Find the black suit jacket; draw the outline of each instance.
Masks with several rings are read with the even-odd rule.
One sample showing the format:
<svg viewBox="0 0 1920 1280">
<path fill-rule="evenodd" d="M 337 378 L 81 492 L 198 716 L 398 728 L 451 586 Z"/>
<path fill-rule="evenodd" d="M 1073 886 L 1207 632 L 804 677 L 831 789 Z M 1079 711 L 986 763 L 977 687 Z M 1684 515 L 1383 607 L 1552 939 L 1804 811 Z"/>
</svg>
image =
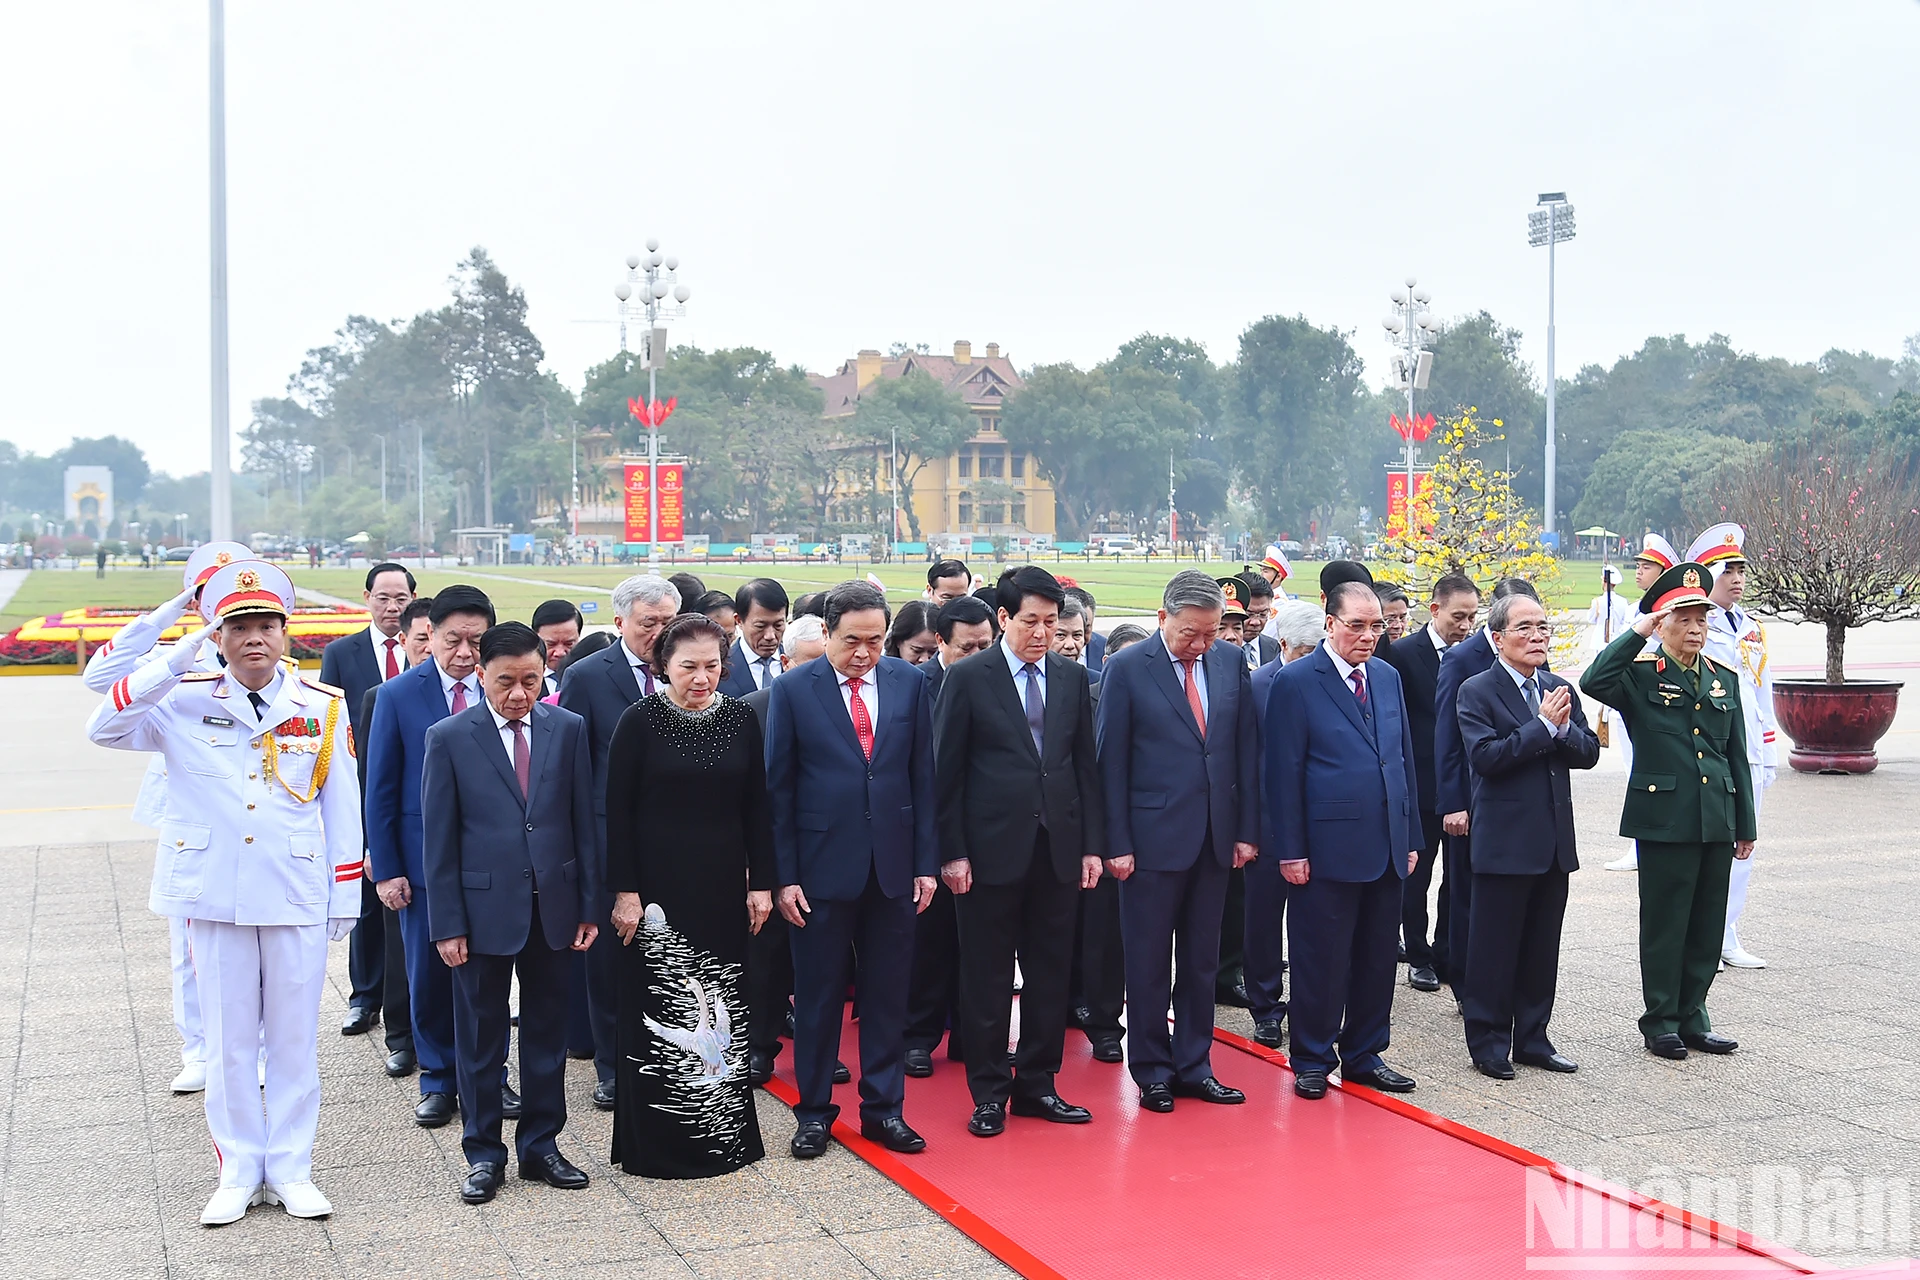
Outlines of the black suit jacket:
<svg viewBox="0 0 1920 1280">
<path fill-rule="evenodd" d="M 757 660 L 757 656 L 736 638 L 727 655 L 728 673 L 717 688 L 724 695 L 743 699 L 757 689 L 749 664 Z M 776 679 L 779 673 L 779 656 L 776 652 L 774 659 Z"/>
<path fill-rule="evenodd" d="M 927 680 L 928 695 L 931 703 L 936 706 L 941 689 L 948 669 L 942 664 L 941 659 L 937 656 L 923 665 L 921 669 Z"/>
<path fill-rule="evenodd" d="M 1524 698 L 1507 669 L 1497 665 L 1462 682 L 1458 695 L 1458 723 L 1471 778 L 1472 863 L 1475 874 L 1537 874 L 1556 869 L 1569 872 L 1578 869 L 1570 788 L 1570 769 L 1591 769 L 1598 760 L 1599 744 L 1585 717 L 1576 690 L 1567 735 L 1557 738 L 1539 716 L 1529 712 Z M 1572 686 L 1565 680 L 1542 669 L 1537 676 L 1542 698 L 1555 688 Z"/>
<path fill-rule="evenodd" d="M 369 705 L 365 700 L 367 692 L 383 683 L 384 671 L 369 631 L 363 630 L 329 643 L 323 651 L 319 680 L 341 689 L 344 693 L 350 725 L 354 733 L 357 750 L 365 745 Z M 406 665 L 404 652 L 396 651 L 396 658 L 402 668 Z"/>
<path fill-rule="evenodd" d="M 1421 810 L 1427 813 L 1438 813 L 1435 766 L 1435 703 L 1441 656 L 1434 646 L 1429 623 L 1383 649 L 1379 656 L 1400 674 L 1413 746 Z"/>
<path fill-rule="evenodd" d="M 772 691 L 769 687 L 748 693 L 738 700 L 753 710 L 759 722 L 764 742 L 767 726 L 769 705 Z"/>
<path fill-rule="evenodd" d="M 642 690 L 628 661 L 624 644 L 617 642 L 569 665 L 563 676 L 559 706 L 582 718 L 591 764 L 591 793 L 595 816 L 598 854 L 595 883 L 606 885 L 605 868 L 608 758 L 613 737 L 622 714 L 642 697 Z M 611 908 L 611 896 L 603 894 L 592 919 L 605 928 Z"/>
<path fill-rule="evenodd" d="M 424 852 L 426 902 L 433 941 L 465 936 L 473 953 L 516 956 L 529 942 L 535 892 L 540 895 L 543 939 L 554 952 L 571 947 L 578 923 L 592 921 L 589 904 L 597 892 L 597 848 L 583 723 L 575 714 L 537 701 L 529 716 L 529 789 L 524 798 L 489 705 L 484 703 L 438 722 L 427 731 L 422 779 L 424 811 L 434 816 L 427 825 Z"/>
<path fill-rule="evenodd" d="M 968 859 L 976 882 L 992 885 L 1016 884 L 1027 874 L 1040 824 L 1046 825 L 1053 869 L 1060 882 L 1079 884 L 1082 856 L 1105 856 L 1104 815 L 1087 672 L 1078 664 L 1051 653 L 1045 660 L 1044 758 L 1036 752 L 1021 697 L 1001 644 L 996 644 L 945 670 L 935 711 L 935 762 L 941 861 Z"/>
</svg>

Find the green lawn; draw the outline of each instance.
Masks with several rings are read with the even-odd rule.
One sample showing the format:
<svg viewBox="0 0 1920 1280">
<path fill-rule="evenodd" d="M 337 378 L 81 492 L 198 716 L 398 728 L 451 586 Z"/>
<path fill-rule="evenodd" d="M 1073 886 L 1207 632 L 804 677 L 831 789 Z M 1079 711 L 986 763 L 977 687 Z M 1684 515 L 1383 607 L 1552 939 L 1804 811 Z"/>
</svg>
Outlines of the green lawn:
<svg viewBox="0 0 1920 1280">
<path fill-rule="evenodd" d="M 177 567 L 147 571 L 120 569 L 96 580 L 92 569 L 34 571 L 0 614 L 0 632 L 11 630 L 29 618 L 89 605 L 152 607 L 177 594 L 181 578 Z M 589 622 L 611 622 L 606 596 L 634 568 L 555 568 L 510 566 L 427 572 L 420 579 L 424 592 L 455 582 L 471 582 L 487 590 L 503 618 L 527 619 L 540 601 L 561 596 L 602 603 Z M 924 586 L 925 564 L 882 565 L 764 564 L 682 565 L 702 578 L 709 587 L 730 590 L 751 577 L 775 576 L 796 596 L 872 572 L 883 580 L 895 602 L 915 597 Z M 1073 556 L 1041 561 L 1044 566 L 1073 579 L 1095 595 L 1104 614 L 1140 614 L 1157 608 L 1161 587 L 1177 566 L 1167 561 L 1090 562 Z M 1600 590 L 1598 561 L 1566 561 L 1553 603 L 1562 608 L 1582 608 Z M 310 570 L 296 567 L 289 569 L 297 586 L 354 601 L 360 598 L 365 570 L 339 569 Z M 1295 594 L 1316 599 L 1319 564 L 1300 564 L 1290 582 Z M 1241 565 L 1220 563 L 1199 566 L 1219 576 L 1238 570 Z M 981 561 L 974 570 L 991 576 L 999 567 Z M 1184 560 L 1177 567 L 1194 567 Z"/>
</svg>

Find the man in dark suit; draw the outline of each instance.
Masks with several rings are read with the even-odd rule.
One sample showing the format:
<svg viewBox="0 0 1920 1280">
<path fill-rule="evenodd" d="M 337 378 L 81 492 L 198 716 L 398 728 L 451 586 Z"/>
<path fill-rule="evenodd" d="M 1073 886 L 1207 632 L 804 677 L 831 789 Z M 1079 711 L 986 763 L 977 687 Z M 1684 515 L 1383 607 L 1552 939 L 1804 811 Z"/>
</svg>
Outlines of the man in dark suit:
<svg viewBox="0 0 1920 1280">
<path fill-rule="evenodd" d="M 727 696 L 743 698 L 757 690 L 767 688 L 783 669 L 780 660 L 790 601 L 784 587 L 771 578 L 756 578 L 742 585 L 735 593 L 733 603 L 739 621 L 738 634 L 728 659 L 726 675 L 718 691 Z"/>
<path fill-rule="evenodd" d="M 619 642 L 570 664 L 563 675 L 559 705 L 583 719 L 589 746 L 601 873 L 605 868 L 605 825 L 607 774 L 610 745 L 621 716 L 634 703 L 655 692 L 657 680 L 650 666 L 654 642 L 665 625 L 679 612 L 683 599 L 673 583 L 654 574 L 638 574 L 621 581 L 611 594 Z M 584 987 L 572 993 L 573 1000 L 585 999 L 591 1021 L 597 1083 L 591 1099 L 598 1110 L 614 1108 L 616 1070 L 615 1047 L 616 998 L 615 971 L 620 946 L 610 921 L 612 903 L 603 873 L 593 879 L 600 888 L 591 919 L 600 928 L 587 955 Z"/>
<path fill-rule="evenodd" d="M 479 638 L 494 622 L 492 604 L 479 589 L 459 583 L 437 593 L 431 612 L 430 661 L 413 667 L 381 688 L 368 736 L 368 784 L 365 801 L 368 852 L 380 900 L 400 915 L 422 1098 L 413 1115 L 422 1127 L 437 1128 L 451 1121 L 455 1107 L 455 1053 L 451 977 L 431 938 L 425 883 L 422 778 L 427 730 L 437 722 L 481 704 L 477 672 Z M 505 1096 L 502 1107 L 508 1115 L 518 1115 L 518 1097 Z"/>
<path fill-rule="evenodd" d="M 1097 676 L 1103 669 L 1107 645 L 1107 638 L 1094 629 L 1097 613 L 1097 603 L 1091 593 L 1076 585 L 1065 589 L 1068 597 L 1078 603 L 1085 615 L 1086 640 L 1080 656 L 1077 661 L 1091 673 Z"/>
<path fill-rule="evenodd" d="M 1472 872 L 1470 828 L 1470 784 L 1457 713 L 1457 694 L 1463 681 L 1492 667 L 1495 657 L 1489 633 L 1483 627 L 1443 654 L 1435 689 L 1434 745 L 1436 808 L 1442 816 L 1446 863 L 1443 874 L 1449 886 L 1447 954 L 1450 960 L 1447 980 L 1463 1014 L 1467 980 L 1466 963 L 1472 904 Z M 1498 581 L 1491 592 L 1494 602 L 1516 593 L 1538 600 L 1536 590 L 1523 579 L 1509 577 Z"/>
<path fill-rule="evenodd" d="M 766 756 L 780 887 L 777 905 L 790 928 L 795 992 L 795 1074 L 800 1096 L 791 1154 L 805 1160 L 822 1155 L 838 1108 L 831 1099 L 851 954 L 859 996 L 861 1135 L 896 1152 L 920 1152 L 926 1143 L 904 1120 L 903 1040 L 916 913 L 932 903 L 937 872 L 932 721 L 924 677 L 911 664 L 881 654 L 890 618 L 883 592 L 857 580 L 830 589 L 825 606 L 826 654 L 776 680 L 769 703 Z"/>
<path fill-rule="evenodd" d="M 398 676 L 406 667 L 401 616 L 416 594 L 413 573 L 391 562 L 374 565 L 367 573 L 363 597 L 372 618 L 368 629 L 330 642 L 323 651 L 320 680 L 342 690 L 355 743 L 366 743 L 367 722 L 362 715 L 367 693 L 388 679 Z M 383 909 L 370 879 L 362 878 L 361 914 L 349 939 L 348 962 L 350 993 L 348 1014 L 341 1024 L 342 1035 L 366 1034 L 379 1019 L 384 999 L 386 942 Z"/>
<path fill-rule="evenodd" d="M 1435 782 L 1434 753 L 1435 695 L 1442 654 L 1471 635 L 1479 604 L 1479 590 L 1465 574 L 1447 573 L 1435 581 L 1429 600 L 1429 622 L 1383 649 L 1380 656 L 1400 674 L 1413 744 L 1418 781 L 1422 844 L 1421 861 L 1403 885 L 1402 931 L 1409 985 L 1421 991 L 1436 991 L 1449 967 L 1448 935 L 1451 883 L 1443 878 L 1431 943 L 1428 938 L 1428 901 L 1433 872 L 1439 860 L 1444 838 Z"/>
<path fill-rule="evenodd" d="M 425 904 L 436 949 L 452 975 L 458 1088 L 464 1119 L 462 1147 L 469 1165 L 460 1198 L 474 1205 L 492 1200 L 503 1180 L 506 1156 L 498 1084 L 508 1054 L 511 987 L 519 979 L 521 1112 L 515 1132 L 520 1177 L 564 1189 L 584 1188 L 589 1177 L 559 1153 L 555 1141 L 566 1120 L 566 950 L 586 950 L 598 929 L 588 917 L 598 859 L 585 728 L 577 715 L 541 702 L 546 672 L 541 642 L 531 627 L 511 622 L 487 630 L 479 640 L 483 702 L 433 725 L 426 733 L 422 806 L 433 815 L 424 846 Z"/>
<path fill-rule="evenodd" d="M 559 669 L 566 656 L 579 641 L 584 629 L 584 618 L 577 605 L 570 600 L 552 599 L 543 602 L 534 610 L 530 626 L 544 647 L 545 653 L 542 687 L 542 698 L 558 692 L 560 682 Z"/>
<path fill-rule="evenodd" d="M 1259 847 L 1270 856 L 1258 857 L 1245 868 L 1246 891 L 1244 925 L 1244 985 L 1253 1022 L 1253 1039 L 1268 1048 L 1282 1047 L 1282 1023 L 1288 1011 L 1283 989 L 1286 969 L 1284 945 L 1288 885 L 1280 870 L 1270 812 L 1262 799 Z M 1250 696 L 1255 712 L 1261 778 L 1265 777 L 1266 712 L 1272 684 L 1285 663 L 1283 654 L 1262 665 L 1249 676 Z"/>
<path fill-rule="evenodd" d="M 942 880 L 954 896 L 959 950 L 961 1037 L 974 1109 L 967 1128 L 978 1138 L 1004 1133 L 1006 1112 L 1062 1123 L 1086 1123 L 1091 1113 L 1060 1098 L 1054 1083 L 1063 1055 L 1072 941 L 1079 893 L 1099 881 L 1103 826 L 1089 687 L 1084 669 L 1049 651 L 1064 593 L 1054 576 L 1032 565 L 1004 572 L 994 590 L 1003 639 L 949 669 L 942 687 L 936 731 Z M 1021 1033 L 1012 1064 L 1007 1057 L 1016 952 L 1023 973 Z"/>
<path fill-rule="evenodd" d="M 962 1036 L 959 1020 L 958 936 L 953 894 L 941 883 L 930 906 L 919 914 L 915 924 L 915 944 L 905 1040 L 904 1063 L 907 1076 L 923 1079 L 934 1072 L 933 1051 L 946 1036 L 948 1061 L 964 1061 Z M 934 658 L 920 668 L 927 678 L 928 695 L 937 719 L 938 702 L 947 672 L 957 663 L 994 644 L 994 623 L 983 601 L 963 593 L 942 604 L 934 623 L 940 646 Z"/>
<path fill-rule="evenodd" d="M 792 1009 L 793 967 L 787 922 L 777 910 L 769 915 L 759 932 L 749 934 L 746 982 L 749 1017 L 749 1080 L 759 1086 L 770 1081 Z M 782 672 L 823 656 L 826 648 L 824 626 L 818 617 L 799 618 L 783 632 Z M 759 720 L 764 741 L 767 733 L 772 682 L 740 699 L 753 710 Z"/>
<path fill-rule="evenodd" d="M 1250 673 L 1275 660 L 1279 655 L 1279 643 L 1265 632 L 1272 618 L 1275 602 L 1274 588 L 1263 574 L 1249 571 L 1239 576 L 1244 586 L 1247 615 L 1244 623 L 1242 644 Z"/>
<path fill-rule="evenodd" d="M 1097 739 L 1107 823 L 1107 869 L 1118 881 L 1128 1004 L 1127 1060 L 1145 1110 L 1171 1112 L 1176 1096 L 1229 1105 L 1244 1102 L 1244 1094 L 1217 1081 L 1209 1064 L 1221 924 L 1229 872 L 1254 860 L 1260 836 L 1255 713 L 1242 649 L 1218 640 L 1226 598 L 1217 580 L 1198 570 L 1176 572 L 1164 590 L 1157 633 L 1118 654 L 1103 672 Z M 1170 1035 L 1163 1015 L 1171 997 L 1177 1030 Z"/>
<path fill-rule="evenodd" d="M 1498 660 L 1492 668 L 1463 682 L 1458 693 L 1458 717 L 1470 775 L 1475 889 L 1467 958 L 1466 1039 L 1475 1067 L 1494 1079 L 1513 1079 L 1513 1061 L 1555 1072 L 1573 1072 L 1577 1065 L 1557 1052 L 1546 1033 L 1556 992 L 1561 933 L 1570 873 L 1578 868 L 1569 771 L 1594 767 L 1600 750 L 1571 683 L 1544 670 L 1552 629 L 1541 604 L 1515 592 L 1494 603 L 1488 623 Z"/>
<path fill-rule="evenodd" d="M 1399 674 L 1373 654 L 1386 629 L 1377 596 L 1367 584 L 1346 580 L 1327 592 L 1327 641 L 1311 654 L 1285 665 L 1273 680 L 1265 727 L 1265 799 L 1288 892 L 1289 938 L 1292 961 L 1291 1043 L 1296 1095 L 1311 1101 L 1325 1097 L 1328 1075 L 1338 1064 L 1345 1082 L 1395 1092 L 1412 1091 L 1416 1082 L 1385 1065 L 1380 1055 L 1389 1042 L 1402 882 L 1419 857 L 1418 784 Z"/>
</svg>

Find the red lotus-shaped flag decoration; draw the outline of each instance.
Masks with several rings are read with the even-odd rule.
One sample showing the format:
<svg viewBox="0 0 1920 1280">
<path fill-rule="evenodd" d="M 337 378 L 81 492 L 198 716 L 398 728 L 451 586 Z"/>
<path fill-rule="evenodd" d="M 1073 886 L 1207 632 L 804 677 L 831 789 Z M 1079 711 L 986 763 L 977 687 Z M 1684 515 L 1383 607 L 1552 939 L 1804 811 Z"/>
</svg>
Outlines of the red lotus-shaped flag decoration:
<svg viewBox="0 0 1920 1280">
<path fill-rule="evenodd" d="M 1436 424 L 1435 416 L 1431 413 L 1424 415 L 1414 415 L 1404 420 L 1396 414 L 1390 414 L 1390 421 L 1393 428 L 1404 440 L 1419 443 L 1427 440 Z"/>
<path fill-rule="evenodd" d="M 669 397 L 664 403 L 657 400 L 650 402 L 637 398 L 629 398 L 627 402 L 631 414 L 644 426 L 650 429 L 658 429 L 673 413 L 677 405 L 677 397 Z"/>
</svg>

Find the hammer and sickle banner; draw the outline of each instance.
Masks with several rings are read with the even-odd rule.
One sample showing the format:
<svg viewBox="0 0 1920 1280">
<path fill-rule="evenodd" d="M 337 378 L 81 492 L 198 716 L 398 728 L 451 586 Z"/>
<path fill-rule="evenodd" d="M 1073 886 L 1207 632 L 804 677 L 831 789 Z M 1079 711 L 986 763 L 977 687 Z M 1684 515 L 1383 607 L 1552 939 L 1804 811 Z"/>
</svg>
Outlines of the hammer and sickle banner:
<svg viewBox="0 0 1920 1280">
<path fill-rule="evenodd" d="M 682 543 L 685 537 L 684 484 L 685 463 L 674 462 L 658 464 L 660 533 L 658 541 L 666 543 Z M 630 544 L 655 541 L 650 532 L 650 510 L 649 467 L 644 463 L 627 463 L 624 469 L 625 516 L 624 521 L 624 541 Z"/>
</svg>

